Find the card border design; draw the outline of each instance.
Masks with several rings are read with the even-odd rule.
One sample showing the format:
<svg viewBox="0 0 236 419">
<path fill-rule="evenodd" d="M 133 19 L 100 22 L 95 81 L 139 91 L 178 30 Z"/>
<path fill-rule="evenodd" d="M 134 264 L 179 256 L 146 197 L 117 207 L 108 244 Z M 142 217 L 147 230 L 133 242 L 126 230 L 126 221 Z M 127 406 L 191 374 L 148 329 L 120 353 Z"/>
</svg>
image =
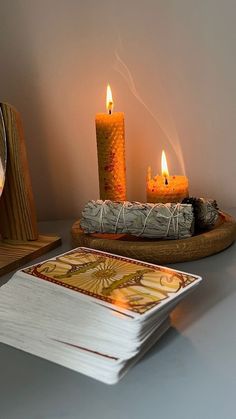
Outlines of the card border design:
<svg viewBox="0 0 236 419">
<path fill-rule="evenodd" d="M 182 276 L 187 275 L 195 279 L 189 284 L 193 284 L 200 279 L 197 275 L 185 273 L 171 268 L 155 265 L 150 263 L 132 259 L 130 258 L 124 257 L 93 249 L 83 247 L 79 247 L 71 250 L 65 253 L 44 261 L 36 265 L 31 266 L 23 269 L 22 272 L 32 276 L 55 284 L 66 288 L 95 299 L 95 301 L 99 300 L 112 305 L 111 309 L 131 318 L 133 317 L 131 313 L 139 314 L 141 316 L 148 312 L 159 305 L 160 303 L 168 298 L 168 296 L 159 301 L 154 302 L 147 306 L 146 310 L 141 312 L 133 307 L 125 310 L 127 312 L 119 311 L 119 307 L 115 306 L 114 308 L 114 299 L 107 296 L 103 296 L 81 288 L 62 282 L 61 281 L 47 276 L 37 271 L 37 269 L 44 264 L 51 261 L 56 261 L 56 258 L 64 256 L 71 255 L 79 251 L 83 251 L 85 253 L 91 253 L 99 256 L 104 255 L 109 258 L 114 259 L 121 261 L 125 261 L 138 266 L 142 266 L 152 268 L 153 270 L 160 271 L 164 270 L 167 271 L 174 272 L 177 274 Z M 174 293 L 175 296 L 182 287 L 182 289 L 186 288 L 181 286 Z M 122 310 L 122 305 L 120 307 Z"/>
</svg>

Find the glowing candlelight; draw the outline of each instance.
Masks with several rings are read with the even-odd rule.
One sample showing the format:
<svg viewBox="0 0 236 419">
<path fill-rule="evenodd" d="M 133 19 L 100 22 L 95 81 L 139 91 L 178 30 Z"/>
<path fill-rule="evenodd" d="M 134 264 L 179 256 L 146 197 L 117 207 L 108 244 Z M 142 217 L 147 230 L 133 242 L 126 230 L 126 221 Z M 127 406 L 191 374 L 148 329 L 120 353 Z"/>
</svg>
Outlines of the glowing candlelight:
<svg viewBox="0 0 236 419">
<path fill-rule="evenodd" d="M 167 178 L 169 175 L 168 167 L 166 157 L 164 150 L 162 150 L 161 165 L 162 171 L 162 175 L 164 178 L 164 182 L 167 186 L 168 185 L 168 181 Z"/>
<path fill-rule="evenodd" d="M 112 112 L 114 103 L 110 86 L 108 83 L 107 87 L 106 106 L 108 113 L 100 113 L 96 115 L 96 130 L 97 144 L 98 158 L 99 178 L 100 198 L 104 200 L 122 201 L 126 201 L 126 178 L 125 155 L 125 141 L 124 118 L 124 113 L 120 112 Z"/>
<path fill-rule="evenodd" d="M 110 85 L 108 83 L 107 87 L 106 102 L 106 107 L 109 114 L 113 113 L 112 112 L 114 103 L 113 102 L 112 93 Z"/>
<path fill-rule="evenodd" d="M 166 156 L 163 149 L 161 159 L 161 170 L 162 176 L 158 175 L 152 178 L 151 171 L 151 166 L 148 167 L 147 178 L 147 202 L 156 203 L 160 202 L 164 203 L 171 202 L 181 202 L 185 198 L 189 196 L 188 189 L 188 178 L 185 176 L 170 176 L 169 173 Z"/>
</svg>

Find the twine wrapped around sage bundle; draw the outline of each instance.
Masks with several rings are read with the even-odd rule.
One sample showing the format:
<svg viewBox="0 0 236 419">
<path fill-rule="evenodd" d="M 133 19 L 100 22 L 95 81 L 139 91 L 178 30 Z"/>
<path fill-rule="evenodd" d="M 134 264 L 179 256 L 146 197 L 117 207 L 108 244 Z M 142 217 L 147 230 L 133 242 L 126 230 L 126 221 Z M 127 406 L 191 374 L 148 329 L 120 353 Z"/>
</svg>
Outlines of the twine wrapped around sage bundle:
<svg viewBox="0 0 236 419">
<path fill-rule="evenodd" d="M 98 233 L 129 234 L 135 236 L 159 239 L 181 239 L 190 237 L 193 233 L 194 219 L 192 204 L 169 203 L 165 204 L 160 203 L 154 204 L 153 203 L 125 202 L 118 202 L 97 200 L 97 201 L 92 200 L 87 203 L 82 213 L 82 217 L 80 223 L 81 227 L 85 233 Z"/>
</svg>

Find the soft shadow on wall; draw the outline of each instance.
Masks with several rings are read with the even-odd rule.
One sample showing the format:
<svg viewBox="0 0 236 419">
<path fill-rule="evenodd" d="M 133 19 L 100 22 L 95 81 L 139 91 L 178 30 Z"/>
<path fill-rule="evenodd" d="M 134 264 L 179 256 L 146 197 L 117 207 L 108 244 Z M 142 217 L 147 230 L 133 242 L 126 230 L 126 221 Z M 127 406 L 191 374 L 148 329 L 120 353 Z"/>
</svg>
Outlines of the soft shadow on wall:
<svg viewBox="0 0 236 419">
<path fill-rule="evenodd" d="M 215 196 L 223 206 L 236 206 L 236 197 L 232 190 L 231 180 L 236 176 L 235 159 L 234 123 L 236 96 L 235 81 L 236 62 L 232 49 L 235 43 L 233 18 L 236 14 L 236 7 L 230 1 L 223 4 L 217 0 L 205 2 L 192 2 L 180 1 L 166 2 L 150 0 L 142 4 L 131 0 L 118 2 L 103 0 L 98 4 L 93 0 L 87 2 L 58 0 L 40 1 L 22 0 L 13 4 L 6 2 L 1 7 L 3 35 L 0 40 L 3 64 L 0 69 L 1 99 L 14 104 L 22 114 L 25 130 L 35 198 L 40 219 L 77 217 L 86 200 L 98 198 L 98 178 L 94 119 L 95 113 L 105 110 L 105 91 L 107 82 L 111 82 L 115 103 L 115 110 L 125 111 L 126 124 L 128 199 L 145 200 L 145 180 L 147 165 L 151 165 L 155 174 L 160 168 L 160 157 L 162 148 L 166 149 L 171 173 L 183 173 L 184 165 L 190 180 L 192 194 Z"/>
</svg>

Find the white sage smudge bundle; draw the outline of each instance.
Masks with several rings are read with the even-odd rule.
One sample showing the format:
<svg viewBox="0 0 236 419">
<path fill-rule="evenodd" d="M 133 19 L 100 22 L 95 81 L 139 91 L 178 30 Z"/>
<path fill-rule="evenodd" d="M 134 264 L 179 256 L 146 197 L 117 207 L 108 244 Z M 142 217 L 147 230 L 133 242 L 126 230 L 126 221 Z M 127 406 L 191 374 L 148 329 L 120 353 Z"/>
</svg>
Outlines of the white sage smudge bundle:
<svg viewBox="0 0 236 419">
<path fill-rule="evenodd" d="M 199 228 L 202 229 L 210 229 L 214 227 L 219 219 L 220 216 L 219 213 L 216 201 L 211 199 L 207 200 L 203 198 L 199 198 L 199 203 L 197 213 L 197 223 Z"/>
<path fill-rule="evenodd" d="M 217 203 L 216 201 L 212 199 L 200 198 L 191 197 L 183 200 L 182 203 L 185 203 L 192 204 L 195 220 L 195 229 L 198 230 L 208 230 L 212 229 L 216 225 L 220 218 L 220 216 Z"/>
<path fill-rule="evenodd" d="M 107 200 L 105 201 L 98 200 L 96 201 L 92 200 L 85 205 L 80 222 L 81 227 L 85 233 L 118 233 L 129 234 L 135 236 L 159 239 L 181 239 L 190 237 L 193 233 L 194 217 L 193 212 L 193 208 L 191 204 L 170 203 L 164 204 L 160 203 L 156 204 L 149 203 L 129 202 L 115 202 Z"/>
</svg>

